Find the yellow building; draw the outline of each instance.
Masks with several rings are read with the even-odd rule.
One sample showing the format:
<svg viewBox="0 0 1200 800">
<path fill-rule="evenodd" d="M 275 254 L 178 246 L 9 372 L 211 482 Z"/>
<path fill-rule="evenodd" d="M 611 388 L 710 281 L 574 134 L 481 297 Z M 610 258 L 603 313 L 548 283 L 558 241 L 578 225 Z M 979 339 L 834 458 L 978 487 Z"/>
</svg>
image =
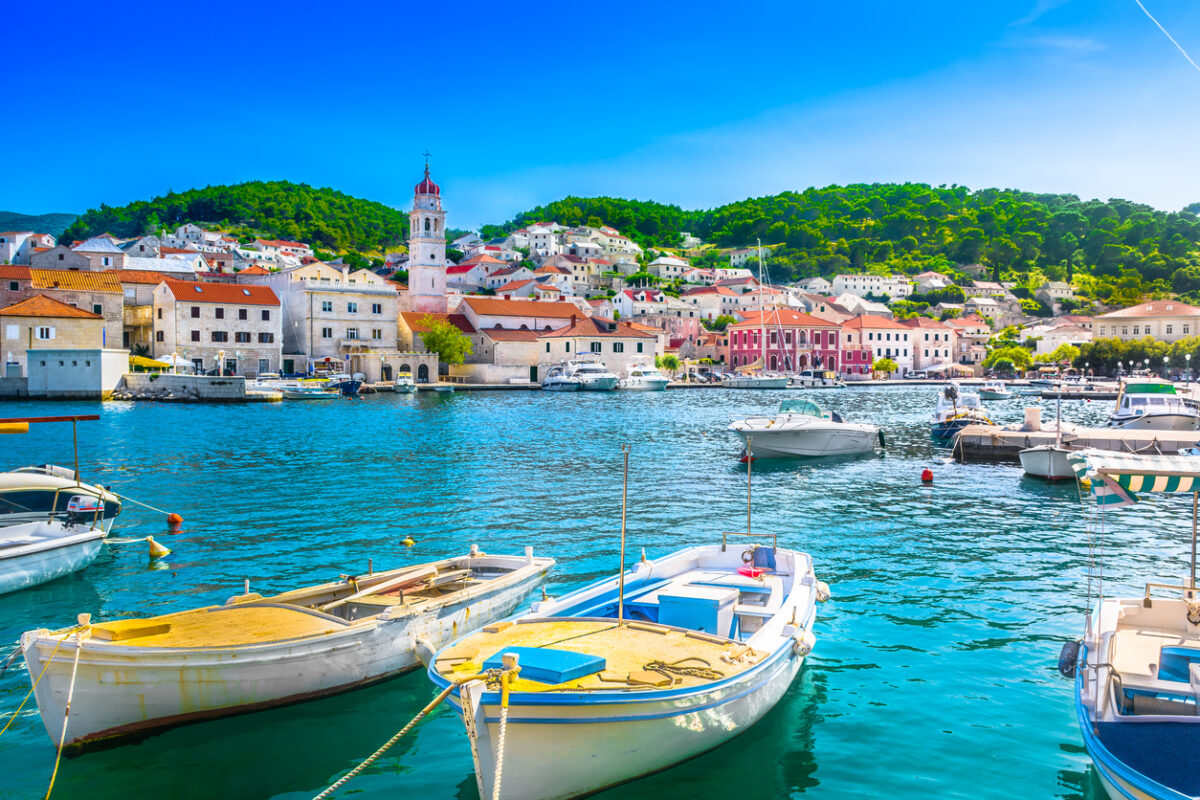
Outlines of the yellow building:
<svg viewBox="0 0 1200 800">
<path fill-rule="evenodd" d="M 103 347 L 105 317 L 39 294 L 0 310 L 0 324 L 3 334 L 2 344 L 7 365 L 14 373 L 18 364 L 21 376 L 28 376 L 26 350 L 94 349 Z"/>
</svg>

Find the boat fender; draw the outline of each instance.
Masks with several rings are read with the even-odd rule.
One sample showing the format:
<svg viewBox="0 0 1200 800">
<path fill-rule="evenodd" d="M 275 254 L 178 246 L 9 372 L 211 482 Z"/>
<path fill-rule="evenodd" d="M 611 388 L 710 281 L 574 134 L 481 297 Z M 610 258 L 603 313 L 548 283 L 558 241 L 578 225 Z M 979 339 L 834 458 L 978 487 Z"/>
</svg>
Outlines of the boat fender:
<svg viewBox="0 0 1200 800">
<path fill-rule="evenodd" d="M 416 656 L 423 666 L 428 669 L 436 652 L 436 650 L 432 643 L 426 638 L 420 637 L 415 640 L 414 648 Z"/>
<path fill-rule="evenodd" d="M 1187 609 L 1187 618 L 1188 622 L 1194 625 L 1200 625 L 1200 603 L 1194 602 L 1189 602 Z"/>
<path fill-rule="evenodd" d="M 1060 652 L 1058 663 L 1058 669 L 1061 675 L 1066 678 L 1071 679 L 1075 678 L 1077 662 L 1081 646 L 1081 642 L 1077 640 L 1065 642 Z"/>
<path fill-rule="evenodd" d="M 793 650 L 796 655 L 801 656 L 807 656 L 812 650 L 815 645 L 815 636 L 809 631 L 805 630 L 797 633 L 793 636 Z"/>
<path fill-rule="evenodd" d="M 754 560 L 754 552 L 757 546 L 753 545 L 741 554 L 742 563 L 749 564 Z"/>
<path fill-rule="evenodd" d="M 173 552 L 168 548 L 156 542 L 152 536 L 147 536 L 145 541 L 148 543 L 148 550 L 149 558 L 152 560 L 164 557 Z"/>
<path fill-rule="evenodd" d="M 827 583 L 823 581 L 818 581 L 816 585 L 816 597 L 817 601 L 823 603 L 828 601 L 831 596 L 831 590 Z"/>
<path fill-rule="evenodd" d="M 886 445 L 884 433 L 881 428 L 878 432 L 878 438 L 879 444 L 881 449 L 886 449 Z"/>
</svg>

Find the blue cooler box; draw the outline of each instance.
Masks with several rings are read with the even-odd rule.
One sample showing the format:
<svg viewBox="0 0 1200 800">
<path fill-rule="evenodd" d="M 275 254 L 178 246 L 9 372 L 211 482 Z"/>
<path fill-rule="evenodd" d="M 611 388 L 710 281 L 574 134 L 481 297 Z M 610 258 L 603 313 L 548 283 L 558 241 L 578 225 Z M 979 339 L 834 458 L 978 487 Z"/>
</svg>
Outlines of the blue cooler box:
<svg viewBox="0 0 1200 800">
<path fill-rule="evenodd" d="M 734 613 L 734 606 L 739 596 L 738 589 L 716 587 L 684 586 L 659 595 L 659 623 L 725 637 L 731 636 Z"/>
</svg>

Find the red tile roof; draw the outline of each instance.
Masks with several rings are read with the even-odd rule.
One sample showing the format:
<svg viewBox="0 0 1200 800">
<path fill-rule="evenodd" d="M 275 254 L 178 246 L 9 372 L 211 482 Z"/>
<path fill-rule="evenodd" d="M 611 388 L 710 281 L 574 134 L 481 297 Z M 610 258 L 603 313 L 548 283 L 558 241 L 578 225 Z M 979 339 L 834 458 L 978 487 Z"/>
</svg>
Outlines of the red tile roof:
<svg viewBox="0 0 1200 800">
<path fill-rule="evenodd" d="M 1101 315 L 1098 319 L 1121 318 L 1173 317 L 1187 316 L 1200 316 L 1200 308 L 1191 306 L 1176 300 L 1155 300 Z"/>
<path fill-rule="evenodd" d="M 446 271 L 449 274 L 464 274 L 469 272 L 476 267 L 476 263 L 464 263 L 459 265 L 448 267 Z"/>
<path fill-rule="evenodd" d="M 484 255 L 479 255 L 462 262 L 462 265 L 471 264 L 506 264 L 507 262 L 493 257 L 489 255 L 483 254 Z"/>
<path fill-rule="evenodd" d="M 67 304 L 43 295 L 37 295 L 0 310 L 0 316 L 48 318 L 75 318 L 82 319 L 103 320 L 102 316 Z"/>
<path fill-rule="evenodd" d="M 908 330 L 908 326 L 884 317 L 873 315 L 862 315 L 853 318 L 842 323 L 842 327 L 851 329 L 860 330 L 865 328 L 880 329 L 895 329 Z"/>
<path fill-rule="evenodd" d="M 769 309 L 764 312 L 750 312 L 744 320 L 727 326 L 731 328 L 754 328 L 763 325 L 762 319 L 765 313 L 765 324 L 769 327 L 775 325 L 825 327 L 838 327 L 837 323 L 831 322 L 793 309 L 783 308 L 781 309 Z"/>
<path fill-rule="evenodd" d="M 121 283 L 142 284 L 149 284 L 156 285 L 166 280 L 174 280 L 172 276 L 160 272 L 145 270 L 115 270 L 119 280 Z"/>
<path fill-rule="evenodd" d="M 284 240 L 263 240 L 259 239 L 255 241 L 259 244 L 270 246 L 277 248 L 310 249 L 307 244 Z"/>
<path fill-rule="evenodd" d="M 555 338 L 584 336 L 589 337 L 638 338 L 653 338 L 653 335 L 636 329 L 632 324 L 599 317 L 583 317 L 570 326 L 552 331 L 546 331 L 539 335 L 544 338 Z"/>
<path fill-rule="evenodd" d="M 949 329 L 950 326 L 942 322 L 926 317 L 917 317 L 907 319 L 900 322 L 903 326 L 911 329 L 918 328 L 943 329 Z"/>
<path fill-rule="evenodd" d="M 514 291 L 534 281 L 531 279 L 526 279 L 522 280 L 511 281 L 496 289 L 496 292 Z"/>
<path fill-rule="evenodd" d="M 486 328 L 478 331 L 487 336 L 495 341 L 504 341 L 515 342 L 519 341 L 530 342 L 538 341 L 538 332 L 533 330 L 516 330 L 500 328 Z"/>
<path fill-rule="evenodd" d="M 256 305 L 279 306 L 281 302 L 270 287 L 250 284 L 205 283 L 171 280 L 163 281 L 178 302 L 220 303 L 234 305 Z"/>
<path fill-rule="evenodd" d="M 403 312 L 399 315 L 404 319 L 409 328 L 415 333 L 421 333 L 429 330 L 429 325 L 424 321 L 427 317 L 435 320 L 448 321 L 462 332 L 470 334 L 476 332 L 468 318 L 461 314 L 450 313 Z"/>
<path fill-rule="evenodd" d="M 0 279 L 11 280 L 31 280 L 30 267 L 22 265 L 0 265 Z"/>
<path fill-rule="evenodd" d="M 486 316 L 504 316 L 569 319 L 573 316 L 582 316 L 581 310 L 572 303 L 557 301 L 540 301 L 520 299 L 504 299 L 489 297 L 470 296 L 463 299 L 463 304 L 469 306 L 476 314 Z"/>
<path fill-rule="evenodd" d="M 238 274 L 241 275 L 267 275 L 271 274 L 270 271 L 256 264 L 255 264 L 241 270 Z"/>
</svg>

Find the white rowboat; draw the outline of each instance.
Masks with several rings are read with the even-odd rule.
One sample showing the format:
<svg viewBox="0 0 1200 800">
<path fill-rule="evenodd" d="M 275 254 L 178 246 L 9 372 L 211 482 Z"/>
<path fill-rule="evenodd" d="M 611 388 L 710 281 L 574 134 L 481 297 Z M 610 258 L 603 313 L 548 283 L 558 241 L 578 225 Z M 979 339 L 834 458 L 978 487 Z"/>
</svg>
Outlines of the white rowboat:
<svg viewBox="0 0 1200 800">
<path fill-rule="evenodd" d="M 470 555 L 342 580 L 265 598 L 253 593 L 232 597 L 224 604 L 146 618 L 91 624 L 78 642 L 69 629 L 28 631 L 20 641 L 32 681 L 46 670 L 34 693 L 48 735 L 57 744 L 62 733 L 64 711 L 76 650 L 80 650 L 66 743 L 75 746 L 147 732 L 184 723 L 292 703 L 355 688 L 413 669 L 445 641 L 514 612 L 552 567 L 554 560 L 532 556 L 489 556 L 473 551 Z"/>
</svg>

